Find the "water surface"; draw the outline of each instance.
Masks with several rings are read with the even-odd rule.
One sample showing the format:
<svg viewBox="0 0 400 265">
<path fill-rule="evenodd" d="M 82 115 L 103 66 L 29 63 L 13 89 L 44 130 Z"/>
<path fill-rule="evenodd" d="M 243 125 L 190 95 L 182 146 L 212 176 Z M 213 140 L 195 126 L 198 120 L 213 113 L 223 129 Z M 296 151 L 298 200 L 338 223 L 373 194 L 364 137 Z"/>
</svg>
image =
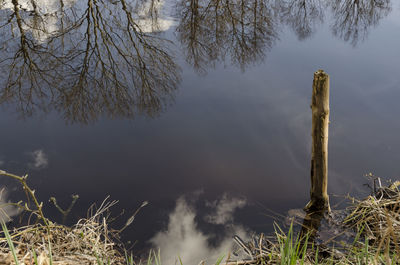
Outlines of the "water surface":
<svg viewBox="0 0 400 265">
<path fill-rule="evenodd" d="M 270 230 L 272 221 L 264 215 L 267 209 L 283 213 L 293 208 L 302 208 L 308 201 L 311 120 L 310 101 L 313 72 L 321 68 L 331 75 L 331 107 L 329 149 L 329 193 L 341 195 L 348 193 L 360 194 L 365 174 L 371 172 L 386 179 L 399 177 L 400 142 L 397 137 L 400 126 L 398 118 L 400 89 L 399 69 L 400 25 L 399 2 L 386 0 L 372 1 L 337 0 L 328 2 L 312 0 L 292 1 L 240 1 L 199 0 L 158 2 L 142 1 L 27 1 L 0 1 L 0 94 L 2 134 L 0 141 L 0 164 L 2 169 L 19 174 L 29 173 L 29 180 L 43 202 L 54 195 L 62 205 L 68 205 L 71 194 L 79 194 L 80 198 L 70 219 L 81 217 L 92 202 L 101 202 L 107 194 L 121 202 L 115 211 L 125 209 L 131 214 L 145 199 L 150 202 L 125 232 L 142 247 L 158 230 L 167 229 L 168 215 L 175 207 L 175 202 L 182 194 L 198 210 L 196 219 L 200 226 L 214 232 L 212 227 L 204 218 L 213 207 L 213 201 L 224 198 L 245 200 L 246 207 L 239 203 L 233 222 L 257 232 Z M 12 199 L 15 182 L 2 178 Z M 51 217 L 60 218 L 50 204 L 46 210 Z"/>
</svg>

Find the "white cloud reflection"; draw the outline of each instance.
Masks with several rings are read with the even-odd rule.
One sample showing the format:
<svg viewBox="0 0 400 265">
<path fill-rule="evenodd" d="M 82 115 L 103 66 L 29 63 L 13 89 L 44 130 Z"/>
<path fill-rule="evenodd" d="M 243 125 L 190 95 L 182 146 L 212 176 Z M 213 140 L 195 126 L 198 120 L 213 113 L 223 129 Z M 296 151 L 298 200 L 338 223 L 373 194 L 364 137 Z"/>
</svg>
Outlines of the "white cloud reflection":
<svg viewBox="0 0 400 265">
<path fill-rule="evenodd" d="M 232 222 L 233 222 L 233 215 L 236 209 L 243 208 L 246 204 L 246 200 L 243 198 L 229 198 L 227 193 L 224 193 L 221 199 L 215 201 L 211 203 L 207 203 L 207 206 L 211 207 L 215 209 L 214 213 L 206 216 L 205 218 L 207 222 L 214 224 L 226 224 Z"/>
<path fill-rule="evenodd" d="M 18 0 L 17 2 L 20 9 L 26 12 L 34 12 L 39 15 L 40 19 L 36 16 L 32 16 L 24 19 L 22 26 L 24 31 L 30 31 L 35 39 L 40 43 L 42 43 L 59 32 L 60 28 L 60 20 L 58 15 L 61 10 L 77 4 L 77 0 L 69 0 L 63 1 L 63 6 L 60 6 L 60 1 L 56 0 Z M 130 3 L 132 6 L 139 5 L 140 9 L 136 18 L 136 23 L 142 32 L 150 33 L 151 32 L 161 32 L 166 31 L 175 24 L 174 20 L 165 14 L 170 11 L 170 7 L 165 8 L 165 1 L 161 0 L 152 1 L 152 0 L 140 2 L 134 0 Z M 0 10 L 7 9 L 14 10 L 14 5 L 12 0 L 0 0 Z"/>
<path fill-rule="evenodd" d="M 164 264 L 180 264 L 179 258 L 185 264 L 197 264 L 201 261 L 208 263 L 215 262 L 222 254 L 226 255 L 233 250 L 234 245 L 233 236 L 237 235 L 245 240 L 248 238 L 249 233 L 247 229 L 240 225 L 233 224 L 233 212 L 239 207 L 243 207 L 246 202 L 242 199 L 235 198 L 229 199 L 226 194 L 220 199 L 208 206 L 215 208 L 215 214 L 209 216 L 205 219 L 210 221 L 215 224 L 225 224 L 224 229 L 221 229 L 224 236 L 216 246 L 211 244 L 210 241 L 215 235 L 207 233 L 200 230 L 198 224 L 195 219 L 197 214 L 193 206 L 192 207 L 182 195 L 176 202 L 176 206 L 169 216 L 169 222 L 167 228 L 163 231 L 158 232 L 150 241 L 154 247 L 161 250 L 161 259 Z M 219 214 L 221 214 L 220 218 L 215 217 Z"/>
<path fill-rule="evenodd" d="M 34 168 L 37 169 L 42 169 L 47 167 L 49 163 L 48 160 L 48 158 L 44 151 L 41 148 L 30 153 L 31 156 L 33 160 L 33 162 L 29 163 L 29 166 Z"/>
<path fill-rule="evenodd" d="M 9 204 L 10 203 L 7 199 L 7 189 L 4 187 L 0 187 L 0 221 L 5 222 L 9 222 L 13 216 L 15 216 L 19 213 L 18 209 L 14 206 Z"/>
<path fill-rule="evenodd" d="M 166 31 L 176 24 L 175 23 L 174 20 L 166 15 L 169 11 L 170 7 L 166 6 L 164 0 L 159 0 L 151 1 L 151 0 L 145 2 L 142 7 L 138 15 L 139 17 L 137 24 L 142 32 L 150 33 L 151 32 L 161 32 Z"/>
<path fill-rule="evenodd" d="M 30 31 L 35 39 L 40 43 L 44 42 L 50 37 L 57 33 L 59 29 L 59 20 L 57 17 L 57 13 L 60 9 L 60 2 L 55 0 L 17 0 L 18 7 L 25 12 L 31 12 L 35 11 L 38 16 L 32 16 L 23 20 L 22 27 L 24 31 Z M 9 9 L 14 10 L 14 5 L 12 0 L 3 0 L 0 5 L 0 9 Z M 76 2 L 73 0 L 68 0 L 63 2 L 63 8 L 68 7 Z"/>
</svg>

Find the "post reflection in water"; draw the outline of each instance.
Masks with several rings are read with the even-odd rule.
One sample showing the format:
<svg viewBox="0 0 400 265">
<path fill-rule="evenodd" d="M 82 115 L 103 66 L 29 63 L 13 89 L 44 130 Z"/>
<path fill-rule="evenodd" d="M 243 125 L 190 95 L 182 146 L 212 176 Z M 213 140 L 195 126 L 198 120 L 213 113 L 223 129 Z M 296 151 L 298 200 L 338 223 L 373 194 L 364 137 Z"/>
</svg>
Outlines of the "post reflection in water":
<svg viewBox="0 0 400 265">
<path fill-rule="evenodd" d="M 1 103 L 14 102 L 23 116 L 31 114 L 37 110 L 47 111 L 54 108 L 63 114 L 67 121 L 85 123 L 96 120 L 101 114 L 113 117 L 133 117 L 137 112 L 152 116 L 162 110 L 166 100 L 170 99 L 180 80 L 179 68 L 175 62 L 169 49 L 169 42 L 154 34 L 144 32 L 138 25 L 137 12 L 144 12 L 136 8 L 149 5 L 133 5 L 124 0 L 114 1 L 107 1 L 88 0 L 84 2 L 73 2 L 55 1 L 51 3 L 32 1 L 14 0 L 4 4 L 1 11 L 2 23 L 0 28 L 1 34 L 0 66 L 2 70 L 0 77 L 1 86 L 0 97 Z M 154 22 L 155 17 L 150 5 L 150 13 Z"/>
<path fill-rule="evenodd" d="M 324 211 L 316 211 L 314 212 L 307 212 L 305 218 L 304 216 L 303 222 L 301 227 L 300 236 L 299 238 L 302 240 L 302 244 L 305 244 L 306 239 L 308 242 L 307 244 L 311 245 L 315 242 L 319 228 L 320 228 L 322 219 L 328 214 Z"/>
<path fill-rule="evenodd" d="M 361 7 L 366 1 L 260 0 L 171 0 L 176 17 L 175 35 L 170 31 L 163 35 L 157 32 L 166 29 L 161 22 L 163 15 L 157 7 L 159 0 L 0 0 L 0 105 L 16 109 L 23 116 L 48 112 L 62 116 L 69 123 L 85 124 L 100 121 L 94 126 L 66 126 L 52 117 L 44 121 L 35 118 L 26 122 L 16 122 L 6 108 L 1 119 L 10 133 L 4 132 L 0 164 L 34 173 L 42 191 L 62 196 L 74 192 L 87 194 L 87 202 L 103 198 L 104 192 L 127 202 L 144 199 L 157 202 L 155 209 L 167 209 L 181 192 L 204 188 L 210 201 L 221 192 L 239 192 L 253 201 L 259 201 L 277 211 L 302 206 L 308 179 L 308 145 L 308 77 L 302 78 L 303 74 L 325 60 L 338 77 L 337 125 L 333 134 L 337 140 L 332 153 L 337 159 L 333 168 L 335 193 L 348 188 L 367 164 L 394 175 L 397 170 L 383 158 L 396 156 L 396 141 L 385 144 L 385 139 L 368 139 L 375 131 L 367 127 L 381 128 L 397 109 L 395 103 L 398 85 L 396 79 L 387 78 L 396 67 L 395 61 L 387 60 L 394 50 L 368 57 L 370 49 L 381 46 L 381 40 L 372 41 L 353 54 L 352 43 L 360 44 L 367 35 L 372 39 L 374 26 L 384 21 L 392 6 L 389 0 L 369 1 L 366 9 Z M 159 114 L 174 97 L 181 78 L 181 72 L 172 52 L 179 47 L 183 58 L 200 73 L 211 72 L 210 67 L 224 63 L 248 70 L 247 75 L 238 75 L 236 69 L 227 71 L 218 69 L 208 78 L 196 76 L 187 68 L 178 106 L 162 119 L 153 121 L 113 122 L 101 117 L 133 118 L 142 113 L 151 117 Z M 51 166 L 41 171 L 29 167 L 30 153 L 40 150 L 49 155 Z M 393 23 L 389 21 L 389 29 L 379 28 L 388 40 L 398 41 L 391 33 Z M 317 228 L 321 222 L 308 217 L 303 226 Z M 380 160 L 370 160 L 369 148 L 382 153 Z M 345 3 L 360 8 L 363 12 L 351 9 L 342 12 Z M 151 220 L 160 220 L 161 211 L 153 210 Z M 243 224 L 253 217 L 249 210 L 241 218 Z M 357 158 L 351 166 L 342 152 Z M 390 131 L 396 131 L 400 124 L 389 123 Z M 319 33 L 321 21 L 326 22 L 325 32 Z M 264 61 L 265 65 L 253 68 L 252 64 Z M 361 65 L 363 71 L 347 71 Z M 382 67 L 375 72 L 374 60 Z M 258 219 L 249 225 L 259 228 Z M 385 134 L 391 140 L 396 136 Z M 348 45 L 339 45 L 345 40 Z"/>
</svg>

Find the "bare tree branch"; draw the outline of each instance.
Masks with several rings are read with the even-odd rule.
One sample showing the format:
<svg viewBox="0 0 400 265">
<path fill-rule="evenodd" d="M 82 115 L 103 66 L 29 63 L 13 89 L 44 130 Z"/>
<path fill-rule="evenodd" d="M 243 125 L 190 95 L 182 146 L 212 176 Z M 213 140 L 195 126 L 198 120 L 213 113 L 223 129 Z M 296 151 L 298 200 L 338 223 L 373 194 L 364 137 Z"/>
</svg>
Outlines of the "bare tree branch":
<svg viewBox="0 0 400 265">
<path fill-rule="evenodd" d="M 271 49 L 277 38 L 277 24 L 274 3 L 269 0 L 192 0 L 188 1 L 180 1 L 177 8 L 180 21 L 177 28 L 178 38 L 184 48 L 187 62 L 192 65 L 195 69 L 201 73 L 205 73 L 207 67 L 214 66 L 216 61 L 225 61 L 226 56 L 230 56 L 231 63 L 239 66 L 243 71 L 248 65 L 263 61 L 265 57 L 265 51 Z"/>
<path fill-rule="evenodd" d="M 173 97 L 173 92 L 180 81 L 180 70 L 172 56 L 171 43 L 157 35 L 142 31 L 138 24 L 139 14 L 143 15 L 143 11 L 135 8 L 149 7 L 155 24 L 157 20 L 153 0 L 139 0 L 140 4 L 129 3 L 123 0 L 113 2 L 109 0 L 87 0 L 85 5 L 81 2 L 73 2 L 59 1 L 51 13 L 42 13 L 43 8 L 34 0 L 29 0 L 29 11 L 21 10 L 19 0 L 12 0 L 13 6 L 9 21 L 0 28 L 1 34 L 8 37 L 7 49 L 0 51 L 0 67 L 10 69 L 0 75 L 0 103 L 13 102 L 18 104 L 18 110 L 22 116 L 30 115 L 36 110 L 47 111 L 53 108 L 58 110 L 67 121 L 85 123 L 96 120 L 99 116 L 124 117 L 134 117 L 138 112 L 152 117 L 158 114 Z M 14 56 L 9 58 L 10 50 Z"/>
<path fill-rule="evenodd" d="M 349 41 L 354 47 L 359 41 L 363 41 L 368 35 L 370 28 L 377 25 L 381 19 L 387 16 L 391 10 L 391 0 L 333 0 L 331 4 L 334 16 L 334 23 L 332 27 L 333 34 L 345 41 Z"/>
</svg>

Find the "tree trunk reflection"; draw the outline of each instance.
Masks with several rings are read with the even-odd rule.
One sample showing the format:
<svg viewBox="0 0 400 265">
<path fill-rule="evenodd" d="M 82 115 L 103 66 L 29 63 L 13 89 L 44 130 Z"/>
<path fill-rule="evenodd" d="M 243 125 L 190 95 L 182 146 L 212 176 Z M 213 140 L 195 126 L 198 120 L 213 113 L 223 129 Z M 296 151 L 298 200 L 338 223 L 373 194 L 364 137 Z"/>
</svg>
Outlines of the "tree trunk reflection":
<svg viewBox="0 0 400 265">
<path fill-rule="evenodd" d="M 178 38 L 184 48 L 187 62 L 193 66 L 196 70 L 202 73 L 206 72 L 206 68 L 214 65 L 216 61 L 224 61 L 228 55 L 232 64 L 237 65 L 243 70 L 250 64 L 252 64 L 263 61 L 265 57 L 265 52 L 272 48 L 278 36 L 277 31 L 277 20 L 275 6 L 272 1 L 266 0 L 190 0 L 178 2 L 178 12 L 180 20 L 179 24 L 177 28 Z"/>
<path fill-rule="evenodd" d="M 55 108 L 69 122 L 87 123 L 96 120 L 101 116 L 132 118 L 140 113 L 152 117 L 160 113 L 173 98 L 180 79 L 180 71 L 172 52 L 172 42 L 163 38 L 159 33 L 173 24 L 159 17 L 164 2 L 162 0 L 0 0 L 0 97 L 0 104 L 13 103 L 22 117 L 30 115 L 36 111 L 49 111 Z M 194 69 L 203 74 L 220 62 L 239 67 L 244 71 L 248 66 L 262 62 L 279 38 L 279 33 L 284 25 L 290 26 L 300 40 L 311 37 L 319 24 L 323 22 L 327 7 L 331 7 L 333 18 L 331 28 L 334 35 L 354 45 L 366 38 L 371 27 L 376 26 L 391 10 L 391 0 L 338 0 L 330 1 L 304 0 L 172 0 L 176 5 L 177 26 L 176 34 L 186 60 Z"/>
<path fill-rule="evenodd" d="M 62 113 L 67 121 L 85 123 L 96 120 L 101 114 L 116 117 L 132 117 L 137 113 L 143 113 L 149 116 L 153 116 L 160 112 L 167 101 L 172 98 L 172 94 L 180 80 L 179 68 L 172 57 L 168 41 L 154 34 L 144 32 L 137 24 L 139 10 L 124 0 L 113 2 L 109 1 L 89 0 L 85 3 L 81 2 L 56 2 L 50 11 L 47 6 L 42 6 L 34 0 L 19 3 L 18 0 L 12 0 L 12 9 L 6 10 L 9 20 L 1 28 L 1 34 L 7 37 L 7 41 L 1 44 L 7 48 L 0 50 L 1 67 L 8 70 L 1 73 L 1 84 L 3 88 L 0 93 L 1 102 L 17 102 L 21 115 L 29 115 L 38 109 L 46 111 L 54 107 Z M 156 19 L 150 4 L 150 14 Z M 143 3 L 135 7 L 144 7 Z"/>
</svg>

